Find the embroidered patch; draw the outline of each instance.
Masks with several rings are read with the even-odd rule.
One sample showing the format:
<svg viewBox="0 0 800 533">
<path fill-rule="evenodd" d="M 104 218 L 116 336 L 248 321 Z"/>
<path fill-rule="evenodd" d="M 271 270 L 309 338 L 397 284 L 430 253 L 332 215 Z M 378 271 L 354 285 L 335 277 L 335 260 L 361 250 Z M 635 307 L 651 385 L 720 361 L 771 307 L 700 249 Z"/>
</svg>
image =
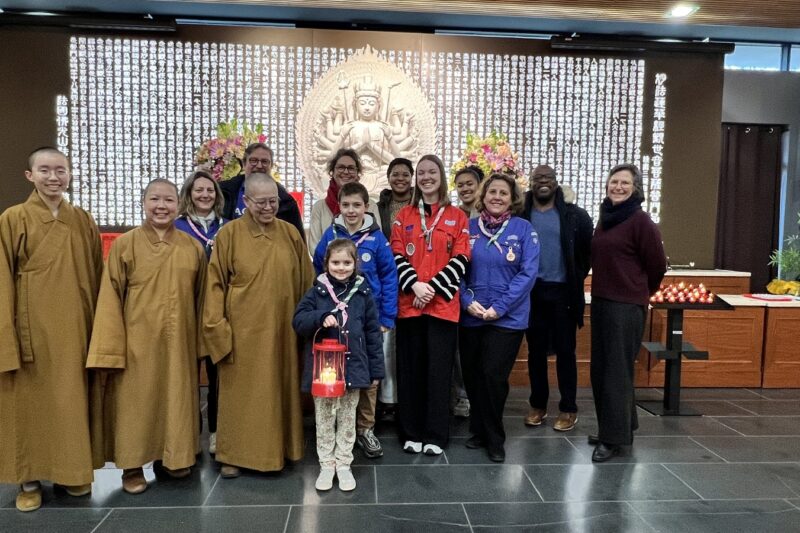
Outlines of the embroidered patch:
<svg viewBox="0 0 800 533">
<path fill-rule="evenodd" d="M 513 234 L 511 236 L 510 234 L 507 238 L 508 241 L 517 240 L 520 238 L 517 235 Z"/>
<path fill-rule="evenodd" d="M 369 262 L 371 259 L 372 258 L 369 252 L 364 252 L 361 257 L 362 261 L 365 262 Z"/>
<path fill-rule="evenodd" d="M 412 225 L 405 226 L 405 231 L 409 232 L 413 231 L 414 227 L 413 223 Z"/>
<path fill-rule="evenodd" d="M 364 239 L 366 241 L 375 241 L 375 237 L 373 236 L 369 236 Z"/>
<path fill-rule="evenodd" d="M 455 226 L 456 224 L 456 220 L 445 220 L 444 223 L 445 225 L 450 226 Z"/>
<path fill-rule="evenodd" d="M 535 245 L 539 243 L 538 235 L 536 231 L 532 231 L 531 234 L 532 239 Z"/>
</svg>

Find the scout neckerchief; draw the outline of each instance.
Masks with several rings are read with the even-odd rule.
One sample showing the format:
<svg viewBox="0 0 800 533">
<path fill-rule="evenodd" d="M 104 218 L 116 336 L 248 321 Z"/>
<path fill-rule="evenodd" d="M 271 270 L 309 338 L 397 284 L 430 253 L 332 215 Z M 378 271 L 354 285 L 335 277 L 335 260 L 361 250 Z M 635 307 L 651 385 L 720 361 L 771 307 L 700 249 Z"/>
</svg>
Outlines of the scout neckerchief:
<svg viewBox="0 0 800 533">
<path fill-rule="evenodd" d="M 369 231 L 365 231 L 364 233 L 355 243 L 356 248 L 358 248 L 364 241 L 369 235 Z M 334 239 L 338 238 L 337 236 L 336 223 L 333 223 L 332 226 Z M 350 238 L 350 235 L 347 236 Z"/>
<path fill-rule="evenodd" d="M 342 323 L 340 327 L 344 327 L 348 319 L 348 315 L 346 309 L 349 302 L 352 297 L 364 281 L 364 278 L 360 276 L 356 276 L 356 280 L 352 288 L 341 301 L 336 295 L 333 287 L 326 273 L 322 273 L 317 278 L 325 287 L 329 295 L 336 305 L 330 312 L 342 311 Z"/>
<path fill-rule="evenodd" d="M 507 227 L 511 219 L 509 211 L 499 217 L 493 217 L 484 210 L 478 220 L 479 229 L 489 239 L 486 245 L 486 249 L 493 244 L 502 255 L 503 251 L 502 248 L 497 241 Z M 505 219 L 499 229 L 493 234 L 485 227 L 484 222 L 485 217 L 489 223 L 493 218 L 494 220 L 506 218 Z M 513 261 L 513 260 L 513 253 L 509 247 L 509 253 L 512 257 L 509 261 Z"/>
<path fill-rule="evenodd" d="M 199 237 L 204 244 L 206 248 L 213 248 L 214 242 L 214 237 L 210 238 L 206 236 L 206 234 L 197 227 L 192 220 L 192 217 L 187 215 L 186 218 L 188 224 L 197 237 Z M 210 225 L 209 223 L 209 229 L 211 228 L 211 224 L 213 224 L 212 220 Z"/>
<path fill-rule="evenodd" d="M 419 200 L 418 207 L 421 221 L 422 235 L 425 239 L 428 251 L 432 251 L 432 234 L 442 215 L 445 209 L 444 203 L 439 209 L 433 222 L 432 226 L 429 229 L 426 224 L 423 199 Z"/>
</svg>

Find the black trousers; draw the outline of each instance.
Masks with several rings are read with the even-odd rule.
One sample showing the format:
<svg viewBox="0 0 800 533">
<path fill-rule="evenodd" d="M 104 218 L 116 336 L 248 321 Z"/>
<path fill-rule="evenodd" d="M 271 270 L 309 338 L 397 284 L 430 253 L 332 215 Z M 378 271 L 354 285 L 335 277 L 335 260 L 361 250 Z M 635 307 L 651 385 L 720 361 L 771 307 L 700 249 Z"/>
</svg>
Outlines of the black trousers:
<svg viewBox="0 0 800 533">
<path fill-rule="evenodd" d="M 465 386 L 470 402 L 470 431 L 485 440 L 489 449 L 503 446 L 505 439 L 503 423 L 503 412 L 509 389 L 509 378 L 525 332 L 489 325 L 474 327 L 459 327 L 460 355 Z"/>
<path fill-rule="evenodd" d="M 547 358 L 552 348 L 556 355 L 556 369 L 560 394 L 559 411 L 567 413 L 577 413 L 576 397 L 577 381 L 576 344 L 577 323 L 569 311 L 569 286 L 565 283 L 554 283 L 537 280 L 531 295 L 531 310 L 526 338 L 528 345 L 528 370 L 531 387 L 530 404 L 533 408 L 547 409 L 549 391 Z"/>
<path fill-rule="evenodd" d="M 601 442 L 612 445 L 630 445 L 633 441 L 633 432 L 639 427 L 635 403 L 634 384 L 634 364 L 642 339 L 646 315 L 646 308 L 640 305 L 616 302 L 600 298 L 593 298 L 591 304 L 591 379 L 599 430 L 598 436 Z"/>
<path fill-rule="evenodd" d="M 218 380 L 218 373 L 216 365 L 212 361 L 209 356 L 204 359 L 208 384 L 207 403 L 207 415 L 208 419 L 209 433 L 215 433 L 217 429 L 218 405 L 218 397 L 219 393 Z M 203 426 L 202 412 L 200 414 L 200 430 L 202 434 Z"/>
<path fill-rule="evenodd" d="M 457 323 L 425 315 L 420 317 L 397 319 L 396 324 L 397 330 L 396 343 L 398 399 L 397 418 L 401 439 L 432 444 L 442 447 L 446 445 L 449 437 L 449 407 L 450 389 L 458 327 Z"/>
</svg>

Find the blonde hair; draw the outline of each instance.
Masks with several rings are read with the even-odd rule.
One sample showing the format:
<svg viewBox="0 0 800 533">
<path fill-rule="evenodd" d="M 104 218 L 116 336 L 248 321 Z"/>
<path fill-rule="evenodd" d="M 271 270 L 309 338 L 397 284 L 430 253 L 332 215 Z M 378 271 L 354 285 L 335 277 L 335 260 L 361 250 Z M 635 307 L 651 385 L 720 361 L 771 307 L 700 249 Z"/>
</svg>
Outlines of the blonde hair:
<svg viewBox="0 0 800 533">
<path fill-rule="evenodd" d="M 179 194 L 179 203 L 178 216 L 197 216 L 194 205 L 192 201 L 191 194 L 192 189 L 196 180 L 200 178 L 206 178 L 212 182 L 215 190 L 215 201 L 212 209 L 217 218 L 222 218 L 222 213 L 224 204 L 224 200 L 220 186 L 213 178 L 210 173 L 203 171 L 196 171 L 186 180 Z"/>
</svg>

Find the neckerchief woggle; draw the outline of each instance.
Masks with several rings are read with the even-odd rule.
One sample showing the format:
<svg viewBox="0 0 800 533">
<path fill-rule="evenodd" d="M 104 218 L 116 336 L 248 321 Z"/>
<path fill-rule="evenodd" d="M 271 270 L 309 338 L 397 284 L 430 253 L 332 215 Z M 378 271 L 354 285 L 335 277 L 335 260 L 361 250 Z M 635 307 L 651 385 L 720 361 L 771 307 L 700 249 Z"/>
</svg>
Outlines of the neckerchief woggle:
<svg viewBox="0 0 800 533">
<path fill-rule="evenodd" d="M 353 287 L 344 298 L 342 301 L 336 295 L 332 285 L 325 272 L 318 276 L 317 280 L 323 284 L 327 290 L 329 295 L 336 305 L 330 312 L 342 311 L 342 323 L 340 327 L 344 327 L 348 319 L 348 315 L 346 309 L 349 302 L 352 297 L 364 281 L 364 277 L 357 276 Z"/>
<path fill-rule="evenodd" d="M 492 235 L 485 227 L 482 219 L 478 217 L 478 223 L 480 231 L 489 239 L 486 245 L 487 248 L 493 244 L 496 245 L 495 246 L 502 255 L 503 251 L 502 248 L 497 241 L 502 234 L 505 230 L 510 221 L 510 218 L 506 220 L 498 230 Z"/>
<path fill-rule="evenodd" d="M 431 227 L 427 227 L 425 219 L 424 204 L 422 199 L 419 200 L 418 207 L 421 221 L 422 235 L 425 239 L 428 251 L 432 251 L 432 233 L 439 221 L 445 209 L 443 204 L 439 209 Z"/>
</svg>

